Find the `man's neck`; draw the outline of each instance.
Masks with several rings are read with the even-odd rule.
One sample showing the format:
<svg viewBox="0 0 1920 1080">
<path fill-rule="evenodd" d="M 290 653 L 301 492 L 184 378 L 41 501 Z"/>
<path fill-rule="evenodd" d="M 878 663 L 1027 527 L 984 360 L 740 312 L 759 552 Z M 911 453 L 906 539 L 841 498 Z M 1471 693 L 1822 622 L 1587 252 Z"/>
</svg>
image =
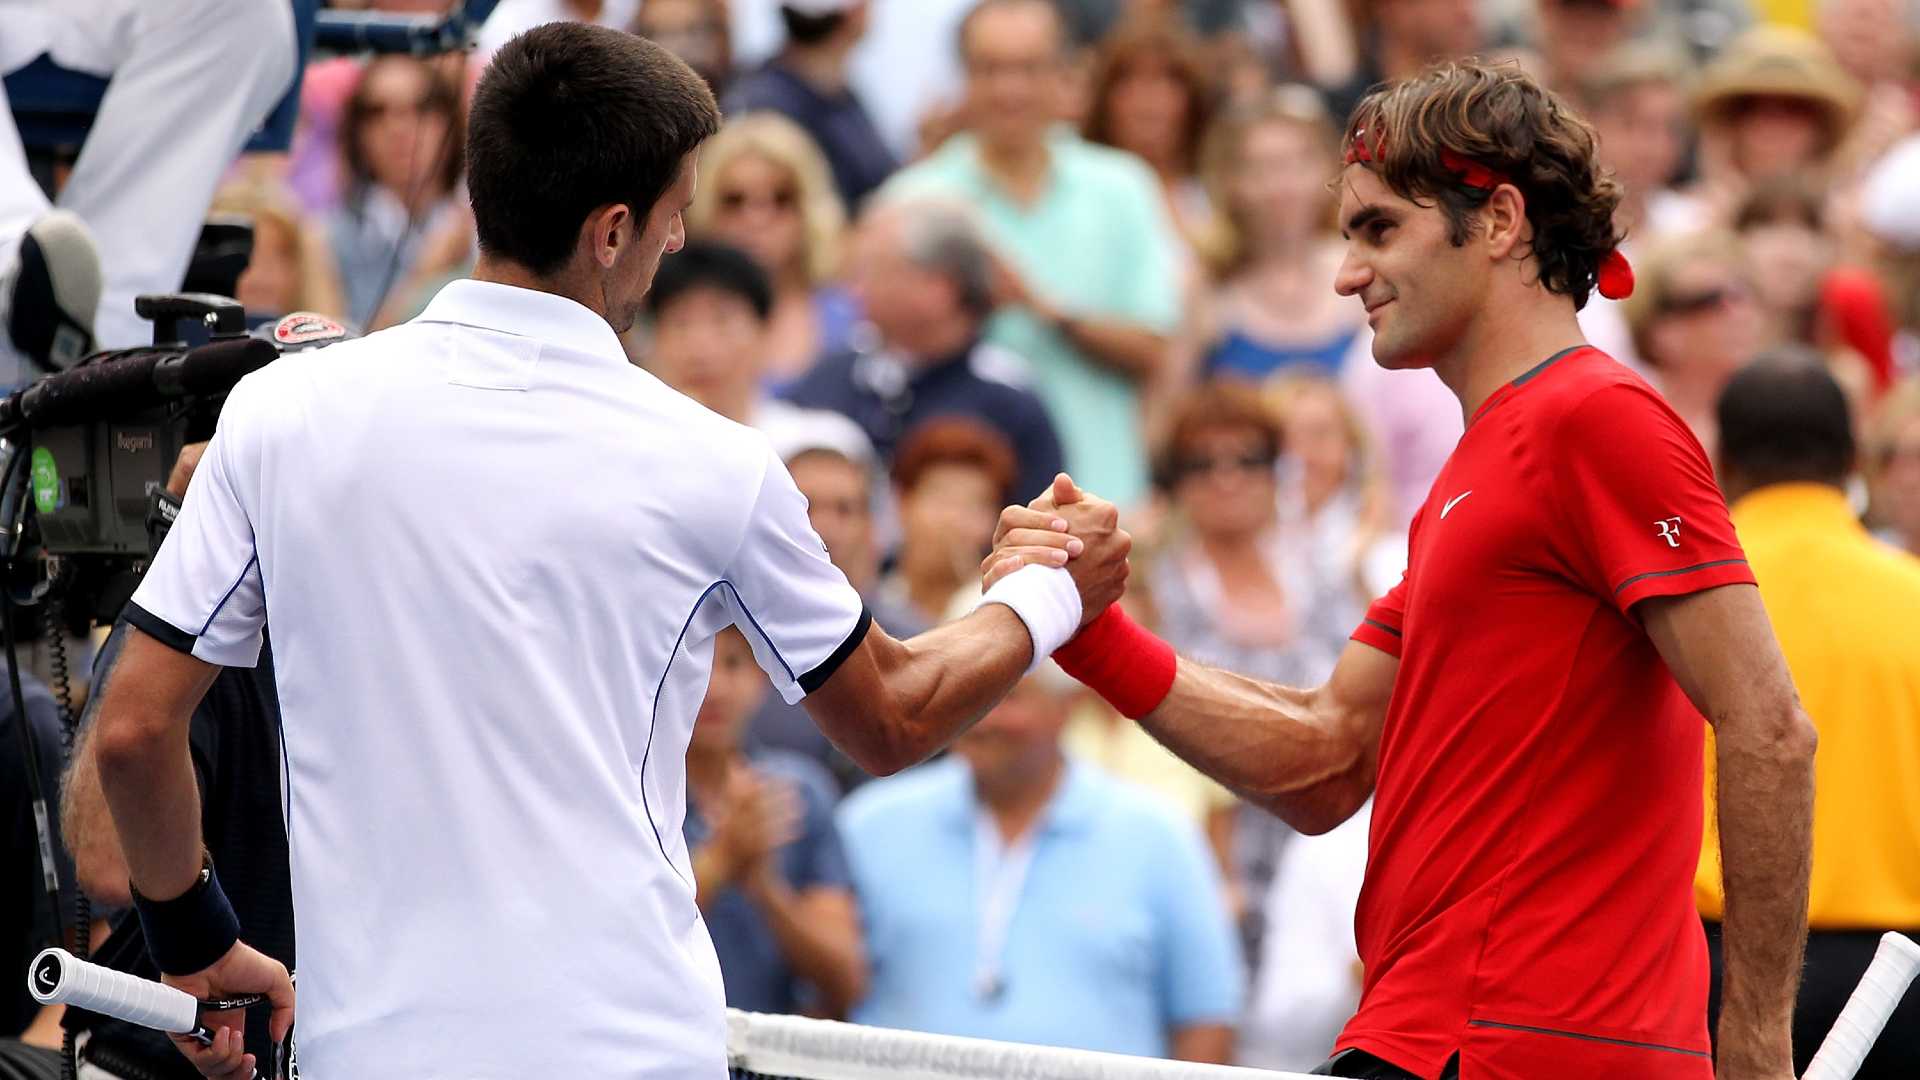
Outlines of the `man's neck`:
<svg viewBox="0 0 1920 1080">
<path fill-rule="evenodd" d="M 843 92 L 848 85 L 847 68 L 848 46 L 837 41 L 816 45 L 789 44 L 780 55 L 780 63 L 812 88 L 823 93 L 832 94 Z"/>
<path fill-rule="evenodd" d="M 1435 360 L 1434 371 L 1461 402 L 1464 419 L 1469 422 L 1495 392 L 1557 353 L 1586 343 L 1571 304 L 1539 287 L 1528 287 L 1525 297 L 1516 302 L 1497 296 L 1482 306 L 1481 314 L 1448 355 Z"/>
<path fill-rule="evenodd" d="M 1017 842 L 1030 832 L 1052 800 L 1064 775 L 1065 758 L 1056 752 L 1040 774 L 998 784 L 982 784 L 976 781 L 975 790 L 978 801 L 994 819 L 1003 843 L 1009 845 Z"/>
<path fill-rule="evenodd" d="M 913 342 L 899 342 L 899 346 L 916 371 L 921 371 L 951 359 L 970 346 L 977 336 L 978 329 L 973 320 L 962 314 L 957 314 L 952 317 L 916 330 Z"/>
<path fill-rule="evenodd" d="M 1037 139 L 998 144 L 982 140 L 979 148 L 980 161 L 991 178 L 1018 202 L 1032 202 L 1042 193 L 1051 163 L 1051 153 L 1043 132 Z"/>
<path fill-rule="evenodd" d="M 573 300 L 592 311 L 611 324 L 604 297 L 597 288 L 588 287 L 574 275 L 564 270 L 554 275 L 538 275 L 518 264 L 505 260 L 493 258 L 483 254 L 478 259 L 470 276 L 472 280 L 501 284 L 557 295 Z"/>
<path fill-rule="evenodd" d="M 732 387 L 715 396 L 707 404 L 712 411 L 743 425 L 751 426 L 760 396 L 756 387 L 749 384 L 742 387 Z"/>
</svg>

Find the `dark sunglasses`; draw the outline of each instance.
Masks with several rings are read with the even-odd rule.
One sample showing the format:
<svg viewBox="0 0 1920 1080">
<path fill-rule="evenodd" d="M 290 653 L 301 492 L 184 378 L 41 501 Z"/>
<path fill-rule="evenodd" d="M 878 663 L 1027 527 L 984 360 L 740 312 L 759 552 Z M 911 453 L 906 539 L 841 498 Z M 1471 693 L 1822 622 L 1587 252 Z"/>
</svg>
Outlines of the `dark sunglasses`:
<svg viewBox="0 0 1920 1080">
<path fill-rule="evenodd" d="M 761 203 L 769 203 L 778 210 L 791 210 L 798 204 L 798 194 L 793 188 L 782 188 L 775 191 L 768 197 L 762 198 L 737 190 L 720 193 L 718 200 L 721 207 L 729 211 L 737 211 L 749 205 Z"/>
<path fill-rule="evenodd" d="M 1181 457 L 1176 463 L 1175 472 L 1178 478 L 1185 479 L 1221 472 L 1234 471 L 1255 474 L 1271 471 L 1277 460 L 1276 455 L 1264 451 L 1239 455 Z"/>
<path fill-rule="evenodd" d="M 1744 286 L 1736 284 L 1728 284 L 1689 293 L 1676 293 L 1668 295 L 1661 305 L 1661 310 L 1668 314 L 1689 315 L 1720 308 L 1736 300 L 1744 298 L 1749 294 Z"/>
</svg>

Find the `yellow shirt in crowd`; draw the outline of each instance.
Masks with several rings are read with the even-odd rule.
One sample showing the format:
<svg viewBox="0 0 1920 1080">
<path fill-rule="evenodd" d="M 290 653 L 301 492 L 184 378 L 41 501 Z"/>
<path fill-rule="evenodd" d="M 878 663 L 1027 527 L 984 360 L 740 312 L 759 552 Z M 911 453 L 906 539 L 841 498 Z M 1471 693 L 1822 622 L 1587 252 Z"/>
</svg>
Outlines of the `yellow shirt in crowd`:
<svg viewBox="0 0 1920 1080">
<path fill-rule="evenodd" d="M 1733 520 L 1806 711 L 1818 731 L 1810 922 L 1813 929 L 1920 929 L 1920 560 L 1878 542 L 1860 525 L 1842 492 L 1822 484 L 1780 484 L 1754 491 L 1732 506 Z M 1714 756 L 1710 730 L 1707 757 L 1707 831 L 1695 889 L 1701 914 L 1719 920 L 1724 906 L 1714 814 Z"/>
</svg>

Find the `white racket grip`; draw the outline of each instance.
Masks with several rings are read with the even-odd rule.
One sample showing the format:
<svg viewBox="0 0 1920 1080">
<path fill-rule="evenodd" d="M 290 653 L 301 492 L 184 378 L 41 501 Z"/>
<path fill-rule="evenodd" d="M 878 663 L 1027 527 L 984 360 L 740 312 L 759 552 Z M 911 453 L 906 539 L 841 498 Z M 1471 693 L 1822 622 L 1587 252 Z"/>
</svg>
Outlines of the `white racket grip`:
<svg viewBox="0 0 1920 1080">
<path fill-rule="evenodd" d="M 77 959 L 62 948 L 47 948 L 37 955 L 27 971 L 30 993 L 40 1005 L 63 1003 L 138 1025 L 176 1033 L 191 1032 L 198 1024 L 198 1001 L 183 990 Z"/>
<path fill-rule="evenodd" d="M 1920 969 L 1920 945 L 1900 934 L 1888 932 L 1881 939 L 1875 957 L 1804 1074 L 1802 1080 L 1852 1080 Z"/>
</svg>

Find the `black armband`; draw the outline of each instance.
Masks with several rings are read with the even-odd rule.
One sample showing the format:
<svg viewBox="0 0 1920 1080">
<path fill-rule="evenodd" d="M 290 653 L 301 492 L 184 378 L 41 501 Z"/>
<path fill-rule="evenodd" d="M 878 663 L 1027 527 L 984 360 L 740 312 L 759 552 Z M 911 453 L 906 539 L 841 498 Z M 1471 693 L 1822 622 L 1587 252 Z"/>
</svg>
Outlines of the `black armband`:
<svg viewBox="0 0 1920 1080">
<path fill-rule="evenodd" d="M 215 875 L 210 853 L 204 853 L 202 867 L 192 886 L 179 897 L 163 901 L 149 900 L 132 889 L 132 900 L 145 936 L 148 950 L 162 974 L 183 975 L 204 970 L 225 955 L 240 938 L 239 922 Z"/>
</svg>

